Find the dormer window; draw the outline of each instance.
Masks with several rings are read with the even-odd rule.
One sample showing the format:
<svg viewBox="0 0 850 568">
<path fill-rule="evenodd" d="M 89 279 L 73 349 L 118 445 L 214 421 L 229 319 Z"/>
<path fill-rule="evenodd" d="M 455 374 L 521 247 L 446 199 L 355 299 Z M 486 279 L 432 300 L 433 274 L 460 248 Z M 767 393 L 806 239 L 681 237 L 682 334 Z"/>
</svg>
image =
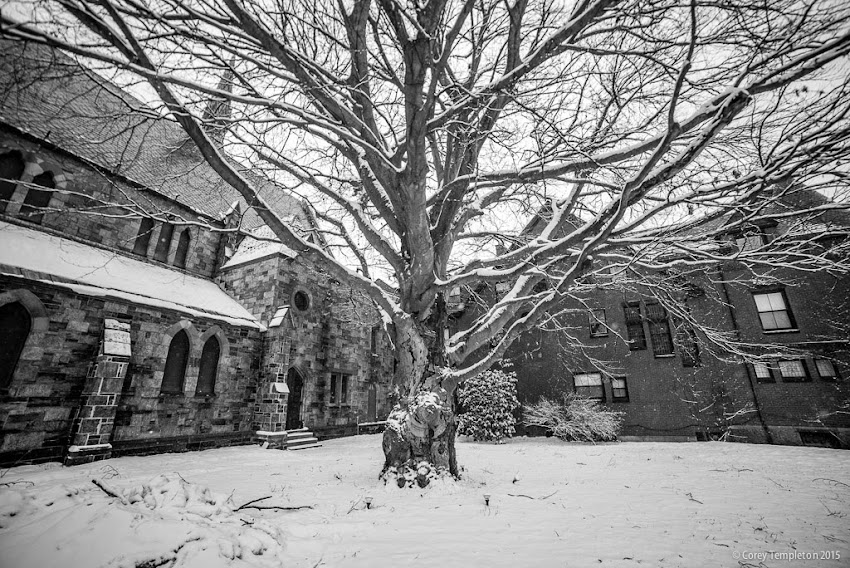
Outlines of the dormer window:
<svg viewBox="0 0 850 568">
<path fill-rule="evenodd" d="M 739 252 L 751 251 L 759 249 L 767 243 L 767 238 L 764 232 L 759 229 L 738 235 L 735 239 L 736 245 Z"/>
<path fill-rule="evenodd" d="M 731 240 L 734 240 L 737 252 L 745 252 L 757 250 L 767 244 L 772 240 L 771 235 L 775 227 L 775 223 L 763 222 L 758 225 L 751 224 L 744 227 L 737 232 L 732 234 Z"/>
</svg>

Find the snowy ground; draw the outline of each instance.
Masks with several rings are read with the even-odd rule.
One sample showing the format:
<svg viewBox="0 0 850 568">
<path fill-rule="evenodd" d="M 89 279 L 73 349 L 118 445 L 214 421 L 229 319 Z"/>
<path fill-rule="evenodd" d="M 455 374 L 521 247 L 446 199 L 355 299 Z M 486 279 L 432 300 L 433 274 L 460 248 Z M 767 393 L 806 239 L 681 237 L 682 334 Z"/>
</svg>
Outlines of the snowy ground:
<svg viewBox="0 0 850 568">
<path fill-rule="evenodd" d="M 327 441 L 322 448 L 292 452 L 245 447 L 146 457 L 127 457 L 69 469 L 53 464 L 0 471 L 0 566 L 9 568 L 174 566 L 214 568 L 218 566 L 352 567 L 469 566 L 501 567 L 680 566 L 850 567 L 850 452 L 825 449 L 709 443 L 672 444 L 638 443 L 591 445 L 566 444 L 550 439 L 515 439 L 502 446 L 462 442 L 457 446 L 465 474 L 460 482 L 439 482 L 422 491 L 386 487 L 376 479 L 382 457 L 378 435 Z M 267 496 L 255 505 L 313 506 L 296 510 L 234 509 L 248 501 Z M 120 497 L 111 497 L 91 482 L 93 478 Z M 373 496 L 372 509 L 366 510 L 363 498 Z M 491 494 L 489 507 L 484 505 L 483 493 Z M 792 561 L 776 554 L 797 554 Z"/>
</svg>

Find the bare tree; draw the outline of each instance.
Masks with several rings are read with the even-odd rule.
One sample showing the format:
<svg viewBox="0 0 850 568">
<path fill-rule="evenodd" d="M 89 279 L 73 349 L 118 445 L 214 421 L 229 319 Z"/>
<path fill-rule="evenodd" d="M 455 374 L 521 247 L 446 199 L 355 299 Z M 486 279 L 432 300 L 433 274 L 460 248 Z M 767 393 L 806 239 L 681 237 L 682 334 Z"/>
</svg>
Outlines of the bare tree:
<svg viewBox="0 0 850 568">
<path fill-rule="evenodd" d="M 810 231 L 789 232 L 784 242 L 744 252 L 711 245 L 717 238 L 765 218 L 783 218 L 780 198 L 802 188 L 826 191 L 836 201 L 811 203 L 794 213 L 804 220 L 847 206 L 839 192 L 846 190 L 850 100 L 846 58 L 850 48 L 850 8 L 845 3 L 813 0 L 742 1 L 610 0 L 310 0 L 59 0 L 18 5 L 2 13 L 2 36 L 55 47 L 128 83 L 144 81 L 154 90 L 166 114 L 180 124 L 212 167 L 245 198 L 283 243 L 369 297 L 383 313 L 399 365 L 394 380 L 401 402 L 383 442 L 389 467 L 420 460 L 456 473 L 452 395 L 458 384 L 495 363 L 515 338 L 547 318 L 567 298 L 580 298 L 594 266 L 606 265 L 636 278 L 657 270 L 696 271 L 730 257 L 756 268 L 781 266 L 845 272 L 847 259 L 814 248 Z M 338 256 L 302 238 L 266 206 L 266 196 L 225 157 L 228 153 L 296 193 L 309 194 Z M 447 305 L 451 291 L 502 282 L 499 295 L 469 327 L 450 332 Z M 229 120 L 203 113 L 211 97 L 229 105 Z M 533 235 L 521 230 L 530 218 L 543 219 Z M 384 274 L 393 279 L 393 291 L 376 283 Z M 223 137 L 212 135 L 211 125 L 227 130 Z M 846 233 L 830 225 L 827 232 L 839 238 Z"/>
</svg>

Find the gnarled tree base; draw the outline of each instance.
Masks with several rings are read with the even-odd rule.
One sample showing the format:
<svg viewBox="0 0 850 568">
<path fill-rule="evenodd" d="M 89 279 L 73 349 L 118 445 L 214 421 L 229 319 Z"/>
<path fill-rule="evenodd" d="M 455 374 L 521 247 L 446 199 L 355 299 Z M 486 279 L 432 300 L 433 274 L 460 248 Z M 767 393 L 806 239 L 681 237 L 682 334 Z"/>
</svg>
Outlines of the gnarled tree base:
<svg viewBox="0 0 850 568">
<path fill-rule="evenodd" d="M 396 407 L 388 418 L 382 444 L 385 457 L 385 463 L 380 476 L 388 482 L 394 481 L 400 487 L 426 486 L 435 478 L 446 474 L 458 477 L 458 471 L 455 449 L 456 421 L 446 392 L 441 389 L 435 392 L 420 392 L 406 408 Z"/>
</svg>

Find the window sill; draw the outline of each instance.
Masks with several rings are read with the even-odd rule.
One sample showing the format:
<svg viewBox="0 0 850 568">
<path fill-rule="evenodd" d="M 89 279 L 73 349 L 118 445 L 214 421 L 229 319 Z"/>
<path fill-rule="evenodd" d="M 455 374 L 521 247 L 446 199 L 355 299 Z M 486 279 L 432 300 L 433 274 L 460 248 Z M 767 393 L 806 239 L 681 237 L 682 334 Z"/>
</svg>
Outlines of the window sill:
<svg viewBox="0 0 850 568">
<path fill-rule="evenodd" d="M 159 395 L 159 399 L 163 399 L 184 398 L 186 393 L 180 392 L 161 392 Z"/>
<path fill-rule="evenodd" d="M 591 334 L 590 337 L 591 339 L 596 338 L 608 338 L 609 336 L 609 334 Z"/>
<path fill-rule="evenodd" d="M 630 399 L 626 398 L 613 398 L 611 402 L 614 403 L 628 403 Z"/>
<path fill-rule="evenodd" d="M 195 399 L 204 400 L 209 400 L 217 398 L 217 393 L 197 394 L 197 392 L 194 396 Z"/>
<path fill-rule="evenodd" d="M 774 334 L 797 333 L 801 332 L 798 328 L 790 328 L 788 329 L 768 330 L 764 330 L 763 333 L 772 335 Z"/>
<path fill-rule="evenodd" d="M 675 358 L 675 354 L 661 354 L 653 356 L 657 359 L 670 359 Z"/>
</svg>

